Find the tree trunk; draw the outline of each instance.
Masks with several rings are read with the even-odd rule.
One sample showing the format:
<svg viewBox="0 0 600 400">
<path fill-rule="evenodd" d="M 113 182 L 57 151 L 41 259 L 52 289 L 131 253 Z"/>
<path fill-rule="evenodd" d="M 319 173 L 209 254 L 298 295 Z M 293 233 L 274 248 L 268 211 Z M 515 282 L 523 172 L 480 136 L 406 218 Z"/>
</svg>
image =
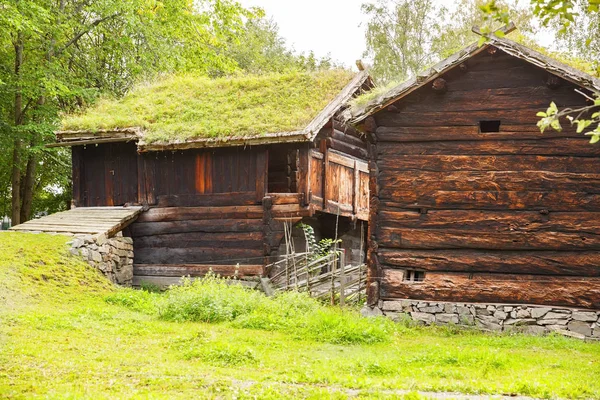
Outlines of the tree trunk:
<svg viewBox="0 0 600 400">
<path fill-rule="evenodd" d="M 21 167 L 20 169 L 21 160 L 22 140 L 17 136 L 14 141 L 11 184 L 12 184 L 12 210 L 11 217 L 13 226 L 21 223 L 20 216 L 21 218 Z M 15 57 L 14 71 L 17 82 L 19 82 L 20 76 L 20 72 L 23 60 L 23 34 L 19 32 L 14 43 Z M 14 123 L 16 127 L 23 123 L 23 97 L 19 83 L 16 88 L 14 103 Z"/>
<path fill-rule="evenodd" d="M 25 175 L 22 182 L 23 183 L 22 188 L 21 196 L 22 200 L 22 206 L 20 212 L 20 223 L 26 222 L 31 218 L 31 214 L 32 204 L 35 182 L 35 178 L 37 161 L 37 157 L 33 153 L 29 155 Z M 32 139 L 31 147 L 33 147 L 35 144 Z"/>
<path fill-rule="evenodd" d="M 21 178 L 20 159 L 21 145 L 21 141 L 17 139 L 14 142 L 12 165 L 12 175 L 11 179 L 12 189 L 12 212 L 11 214 L 12 226 L 20 224 L 21 198 L 20 194 Z"/>
</svg>

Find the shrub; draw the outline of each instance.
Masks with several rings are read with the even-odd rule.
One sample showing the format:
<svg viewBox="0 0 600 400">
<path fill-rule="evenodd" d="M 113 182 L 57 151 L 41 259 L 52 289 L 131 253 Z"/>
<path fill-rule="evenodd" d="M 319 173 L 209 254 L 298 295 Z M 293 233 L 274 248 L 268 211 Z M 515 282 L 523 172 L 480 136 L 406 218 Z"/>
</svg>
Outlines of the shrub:
<svg viewBox="0 0 600 400">
<path fill-rule="evenodd" d="M 258 307 L 260 302 L 266 299 L 260 293 L 244 287 L 238 281 L 218 278 L 214 275 L 209 275 L 202 279 L 192 281 L 188 279 L 184 281 L 182 286 L 171 287 L 163 296 L 160 312 L 160 317 L 165 320 L 180 321 L 213 322 L 231 321 L 241 315 L 246 314 Z"/>
<path fill-rule="evenodd" d="M 397 330 L 395 324 L 386 318 L 363 318 L 356 310 L 335 308 L 323 305 L 306 294 L 297 292 L 284 292 L 270 298 L 259 292 L 242 286 L 239 281 L 224 279 L 211 275 L 195 281 L 185 280 L 182 286 L 173 287 L 161 294 L 129 290 L 120 291 L 108 297 L 107 301 L 113 304 L 118 304 L 144 312 L 153 312 L 162 319 L 181 322 L 186 321 L 216 323 L 226 322 L 237 328 L 255 329 L 286 332 L 297 338 L 340 344 L 371 343 L 384 342 Z"/>
<path fill-rule="evenodd" d="M 159 295 L 160 294 L 153 293 L 143 290 L 136 290 L 127 288 L 123 288 L 105 297 L 105 301 L 110 304 L 118 305 L 126 307 L 142 313 L 153 314 L 157 311 L 156 305 Z"/>
</svg>

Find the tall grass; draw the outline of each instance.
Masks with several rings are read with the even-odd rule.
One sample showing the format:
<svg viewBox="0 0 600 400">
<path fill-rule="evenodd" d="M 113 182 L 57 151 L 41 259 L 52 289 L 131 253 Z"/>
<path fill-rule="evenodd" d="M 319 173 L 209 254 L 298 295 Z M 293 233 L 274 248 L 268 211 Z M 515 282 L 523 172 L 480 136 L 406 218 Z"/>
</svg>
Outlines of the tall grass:
<svg viewBox="0 0 600 400">
<path fill-rule="evenodd" d="M 161 294 L 129 289 L 115 292 L 107 297 L 108 303 L 117 304 L 154 315 L 163 320 L 182 322 L 189 321 L 211 323 L 229 323 L 232 327 L 285 332 L 296 338 L 340 344 L 376 343 L 390 341 L 390 336 L 397 328 L 394 323 L 384 318 L 362 318 L 356 310 L 333 308 L 322 304 L 303 293 L 293 292 L 285 292 L 272 297 L 267 297 L 260 292 L 249 289 L 234 281 L 211 276 L 194 281 L 186 280 L 182 286 L 173 287 Z"/>
</svg>

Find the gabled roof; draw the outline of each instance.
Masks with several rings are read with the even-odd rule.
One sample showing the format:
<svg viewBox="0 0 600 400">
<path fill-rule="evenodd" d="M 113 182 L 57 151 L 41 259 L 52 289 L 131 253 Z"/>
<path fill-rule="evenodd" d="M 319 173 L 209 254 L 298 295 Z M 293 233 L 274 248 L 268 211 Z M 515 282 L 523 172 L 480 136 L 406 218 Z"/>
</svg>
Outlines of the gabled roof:
<svg viewBox="0 0 600 400">
<path fill-rule="evenodd" d="M 63 130 L 56 133 L 58 143 L 49 146 L 67 146 L 97 143 L 137 141 L 139 151 L 172 150 L 206 147 L 217 147 L 267 144 L 285 142 L 305 142 L 314 140 L 319 131 L 361 88 L 370 79 L 366 70 L 355 74 L 346 70 L 328 70 L 312 73 L 300 72 L 270 75 L 212 79 L 195 77 L 171 77 L 151 85 L 140 86 L 120 100 L 103 100 L 83 114 L 66 117 L 63 121 Z"/>
<path fill-rule="evenodd" d="M 480 46 L 476 43 L 469 46 L 440 62 L 418 75 L 394 87 L 362 105 L 353 107 L 344 111 L 343 118 L 353 123 L 361 122 L 369 116 L 386 107 L 419 88 L 431 82 L 468 59 L 482 52 L 492 46 L 502 50 L 508 54 L 532 64 L 590 91 L 600 93 L 600 79 L 594 77 L 525 46 L 508 39 L 492 36 L 486 44 Z"/>
</svg>

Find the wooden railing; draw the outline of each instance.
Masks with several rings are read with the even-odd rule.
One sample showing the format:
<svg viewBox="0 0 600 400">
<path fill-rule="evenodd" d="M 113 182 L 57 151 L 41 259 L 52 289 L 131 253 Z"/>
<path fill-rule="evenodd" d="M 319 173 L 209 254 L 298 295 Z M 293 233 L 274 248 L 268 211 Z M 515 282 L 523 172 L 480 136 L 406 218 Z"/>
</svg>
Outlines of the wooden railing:
<svg viewBox="0 0 600 400">
<path fill-rule="evenodd" d="M 296 253 L 285 256 L 280 260 L 267 266 L 265 270 L 271 287 L 275 291 L 295 290 L 308 293 L 312 297 L 328 300 L 333 304 L 344 305 L 350 303 L 359 303 L 365 299 L 366 277 L 366 268 L 365 264 L 353 265 L 345 265 L 343 251 L 333 251 L 323 256 L 315 258 L 312 253 Z"/>
</svg>

